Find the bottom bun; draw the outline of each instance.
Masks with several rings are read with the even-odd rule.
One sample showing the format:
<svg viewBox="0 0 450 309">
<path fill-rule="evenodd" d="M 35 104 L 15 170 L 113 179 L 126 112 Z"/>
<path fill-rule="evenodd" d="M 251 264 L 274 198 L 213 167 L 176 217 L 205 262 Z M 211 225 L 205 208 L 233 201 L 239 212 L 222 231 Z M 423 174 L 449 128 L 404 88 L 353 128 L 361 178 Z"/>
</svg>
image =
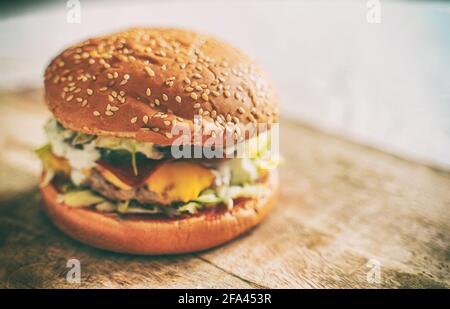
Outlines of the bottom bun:
<svg viewBox="0 0 450 309">
<path fill-rule="evenodd" d="M 219 212 L 204 212 L 188 217 L 176 219 L 158 219 L 136 218 L 128 219 L 109 214 L 98 212 L 90 209 L 70 207 L 57 202 L 57 191 L 51 184 L 41 188 L 45 211 L 57 227 L 70 236 L 82 242 L 95 247 L 116 252 L 147 255 L 186 253 L 212 248 L 235 238 L 258 224 L 266 217 L 275 201 L 277 184 L 277 175 L 274 169 L 268 178 L 264 197 L 244 200 L 240 202 L 230 210 Z"/>
</svg>

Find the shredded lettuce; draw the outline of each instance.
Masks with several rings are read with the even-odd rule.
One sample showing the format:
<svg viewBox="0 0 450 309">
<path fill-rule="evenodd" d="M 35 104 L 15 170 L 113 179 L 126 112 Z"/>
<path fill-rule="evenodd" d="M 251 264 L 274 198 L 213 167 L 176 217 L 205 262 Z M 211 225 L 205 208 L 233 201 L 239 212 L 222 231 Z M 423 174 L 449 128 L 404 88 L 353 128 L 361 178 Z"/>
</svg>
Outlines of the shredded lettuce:
<svg viewBox="0 0 450 309">
<path fill-rule="evenodd" d="M 58 201 L 58 202 L 63 203 L 69 206 L 74 207 L 85 207 L 98 204 L 104 201 L 105 200 L 101 197 L 95 194 L 90 190 L 80 190 L 82 191 L 77 191 L 69 192 L 59 196 Z"/>
<path fill-rule="evenodd" d="M 64 128 L 55 118 L 51 118 L 46 124 L 44 130 L 50 143 L 36 151 L 42 160 L 42 156 L 49 148 L 57 156 L 67 159 L 71 168 L 70 176 L 72 181 L 78 185 L 82 184 L 86 178 L 84 171 L 91 169 L 96 165 L 96 161 L 101 157 L 100 149 L 125 150 L 131 153 L 131 162 L 135 176 L 138 174 L 136 159 L 136 154 L 141 153 L 148 158 L 155 159 L 159 159 L 163 157 L 162 153 L 158 151 L 153 143 L 148 143 L 138 142 L 134 140 L 123 138 L 99 136 L 91 135 L 72 131 Z M 52 172 L 47 166 L 48 173 L 48 177 L 47 181 L 51 180 Z"/>
<path fill-rule="evenodd" d="M 67 159 L 71 168 L 71 180 L 78 185 L 82 183 L 85 178 L 83 175 L 82 171 L 91 169 L 96 165 L 96 161 L 100 158 L 100 153 L 95 147 L 93 141 L 83 144 L 82 148 L 75 147 L 71 142 L 77 135 L 72 131 L 64 129 L 53 117 L 47 123 L 44 128 L 51 146 L 51 152 L 57 156 Z"/>
<path fill-rule="evenodd" d="M 163 157 L 163 153 L 159 152 L 156 148 L 156 146 L 152 143 L 139 142 L 134 140 L 122 138 L 103 136 L 97 136 L 95 141 L 96 147 L 117 150 L 125 150 L 131 152 L 129 153 L 138 152 L 144 154 L 147 158 L 152 159 L 160 159 Z"/>
<path fill-rule="evenodd" d="M 198 212 L 202 207 L 202 205 L 196 202 L 188 202 L 177 209 L 178 212 L 182 213 L 186 212 L 192 214 L 194 214 Z"/>
<path fill-rule="evenodd" d="M 95 206 L 96 210 L 103 212 L 113 212 L 117 210 L 117 206 L 113 203 L 107 201 L 103 201 Z"/>
<path fill-rule="evenodd" d="M 117 206 L 117 211 L 121 213 L 126 213 L 128 209 L 129 203 L 130 202 L 128 199 L 127 201 L 119 202 Z"/>
</svg>

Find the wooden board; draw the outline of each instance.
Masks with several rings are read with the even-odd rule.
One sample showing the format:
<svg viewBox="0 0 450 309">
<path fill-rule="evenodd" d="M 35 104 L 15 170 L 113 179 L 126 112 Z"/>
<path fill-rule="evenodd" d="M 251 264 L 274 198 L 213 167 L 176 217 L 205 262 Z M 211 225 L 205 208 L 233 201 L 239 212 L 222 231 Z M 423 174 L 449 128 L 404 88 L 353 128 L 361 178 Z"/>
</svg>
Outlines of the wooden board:
<svg viewBox="0 0 450 309">
<path fill-rule="evenodd" d="M 140 257 L 110 253 L 83 245 L 65 236 L 52 225 L 40 209 L 37 182 L 39 164 L 30 150 L 44 141 L 40 127 L 47 116 L 39 91 L 24 91 L 18 94 L 8 93 L 0 94 L 0 202 L 0 287 L 74 288 L 127 287 L 165 288 L 169 287 L 192 288 L 345 288 L 408 287 L 421 288 L 450 287 L 450 173 L 405 160 L 316 131 L 288 121 L 283 121 L 281 131 L 281 146 L 284 162 L 280 169 L 281 179 L 280 199 L 273 213 L 262 225 L 236 240 L 219 248 L 200 253 L 174 256 Z M 72 257 L 81 261 L 81 284 L 75 284 L 66 282 L 66 261 Z M 379 262 L 381 279 L 378 283 L 367 279 L 374 266 Z"/>
</svg>

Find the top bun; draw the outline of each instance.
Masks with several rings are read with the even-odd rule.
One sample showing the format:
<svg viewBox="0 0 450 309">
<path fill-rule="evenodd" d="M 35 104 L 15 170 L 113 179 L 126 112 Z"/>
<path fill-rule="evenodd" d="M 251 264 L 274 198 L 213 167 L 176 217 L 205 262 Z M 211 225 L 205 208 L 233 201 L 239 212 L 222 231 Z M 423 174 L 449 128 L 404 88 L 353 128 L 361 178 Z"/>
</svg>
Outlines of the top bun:
<svg viewBox="0 0 450 309">
<path fill-rule="evenodd" d="M 89 134 L 123 137 L 165 145 L 169 144 L 175 138 L 171 133 L 172 126 L 177 123 L 187 125 L 192 129 L 195 115 L 202 115 L 202 124 L 212 130 L 222 131 L 228 125 L 236 127 L 234 135 L 237 139 L 249 138 L 240 136 L 240 128 L 249 123 L 265 123 L 269 125 L 278 121 L 278 108 L 277 99 L 272 85 L 260 67 L 252 60 L 237 49 L 212 37 L 184 30 L 157 28 L 136 28 L 101 37 L 90 39 L 65 50 L 50 63 L 45 72 L 45 96 L 48 107 L 65 128 Z M 205 134 L 211 134 L 207 129 Z"/>
</svg>

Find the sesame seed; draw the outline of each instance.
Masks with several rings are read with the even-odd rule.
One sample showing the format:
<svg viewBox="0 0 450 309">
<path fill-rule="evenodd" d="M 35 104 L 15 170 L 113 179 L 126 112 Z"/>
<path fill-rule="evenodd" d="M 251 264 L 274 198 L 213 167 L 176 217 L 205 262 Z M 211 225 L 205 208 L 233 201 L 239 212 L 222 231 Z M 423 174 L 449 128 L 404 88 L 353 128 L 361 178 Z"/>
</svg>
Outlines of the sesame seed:
<svg viewBox="0 0 450 309">
<path fill-rule="evenodd" d="M 202 75 L 198 73 L 196 73 L 192 76 L 197 79 L 201 79 L 202 77 Z"/>
<path fill-rule="evenodd" d="M 119 109 L 119 107 L 115 106 L 111 106 L 110 110 L 114 112 L 118 111 Z"/>
<path fill-rule="evenodd" d="M 243 107 L 239 107 L 238 110 L 239 113 L 243 114 L 245 111 Z"/>
<path fill-rule="evenodd" d="M 190 84 L 191 82 L 191 80 L 190 79 L 186 77 L 185 79 L 184 77 L 184 81 L 186 84 Z"/>
<path fill-rule="evenodd" d="M 173 136 L 170 132 L 166 132 L 165 135 L 167 138 L 172 138 Z"/>
<path fill-rule="evenodd" d="M 100 112 L 96 110 L 96 111 L 93 112 L 93 115 L 96 116 L 100 116 Z"/>
<path fill-rule="evenodd" d="M 86 90 L 86 91 L 88 95 L 92 95 L 93 94 L 93 90 L 89 88 Z"/>
<path fill-rule="evenodd" d="M 176 102 L 181 103 L 182 100 L 180 96 L 176 96 L 175 98 Z"/>
<path fill-rule="evenodd" d="M 223 93 L 226 98 L 230 97 L 231 95 L 231 93 L 227 90 L 225 90 L 224 93 Z"/>
<path fill-rule="evenodd" d="M 106 112 L 105 110 L 105 115 L 109 116 L 113 116 L 115 114 L 111 111 L 107 110 Z"/>
<path fill-rule="evenodd" d="M 145 67 L 145 70 L 150 77 L 154 77 L 155 76 L 155 72 L 149 67 Z"/>
<path fill-rule="evenodd" d="M 162 70 L 167 70 L 167 68 L 166 64 L 163 64 L 161 67 Z"/>
<path fill-rule="evenodd" d="M 114 97 L 112 95 L 108 95 L 108 99 L 111 103 L 112 102 L 114 101 Z"/>
<path fill-rule="evenodd" d="M 136 123 L 137 121 L 137 117 L 132 117 L 134 118 L 130 118 L 132 119 L 130 120 L 132 124 Z"/>
<path fill-rule="evenodd" d="M 217 97 L 220 96 L 220 92 L 216 91 L 212 91 L 212 94 Z"/>
<path fill-rule="evenodd" d="M 130 75 L 129 74 L 125 74 L 123 77 L 124 80 L 129 80 L 130 79 Z"/>
<path fill-rule="evenodd" d="M 143 119 L 144 124 L 147 124 L 149 119 L 149 118 L 146 114 L 145 116 L 144 114 Z"/>
<path fill-rule="evenodd" d="M 191 92 L 195 89 L 191 87 L 190 87 L 186 87 L 185 90 L 187 92 Z"/>
<path fill-rule="evenodd" d="M 200 103 L 197 103 L 192 106 L 195 108 L 200 108 L 201 104 L 200 106 Z"/>
<path fill-rule="evenodd" d="M 105 91 L 109 88 L 105 87 L 102 87 L 98 89 L 101 91 Z"/>
<path fill-rule="evenodd" d="M 154 102 L 156 106 L 159 106 L 160 104 L 160 100 L 159 99 L 155 99 Z"/>
<path fill-rule="evenodd" d="M 159 128 L 155 127 L 151 129 L 153 130 L 151 131 L 158 132 L 159 130 Z"/>
<path fill-rule="evenodd" d="M 209 99 L 208 95 L 205 93 L 203 93 L 202 96 L 201 96 L 204 101 L 208 101 Z"/>
<path fill-rule="evenodd" d="M 170 126 L 171 125 L 171 121 L 167 120 L 165 122 L 164 120 L 164 124 L 167 126 Z"/>
<path fill-rule="evenodd" d="M 122 86 L 128 83 L 128 80 L 124 79 L 118 84 Z"/>
<path fill-rule="evenodd" d="M 82 103 L 82 107 L 85 107 L 88 103 L 89 102 L 85 99 Z"/>
<path fill-rule="evenodd" d="M 163 101 L 168 101 L 169 98 L 168 97 L 166 94 L 162 94 L 162 97 Z"/>
<path fill-rule="evenodd" d="M 190 96 L 192 99 L 197 100 L 198 97 L 196 93 L 192 92 Z"/>
<path fill-rule="evenodd" d="M 74 96 L 73 95 L 69 95 L 66 99 L 66 101 L 71 101 L 72 100 Z"/>
<path fill-rule="evenodd" d="M 149 88 L 146 89 L 146 94 L 147 96 L 151 96 L 151 89 Z"/>
</svg>

